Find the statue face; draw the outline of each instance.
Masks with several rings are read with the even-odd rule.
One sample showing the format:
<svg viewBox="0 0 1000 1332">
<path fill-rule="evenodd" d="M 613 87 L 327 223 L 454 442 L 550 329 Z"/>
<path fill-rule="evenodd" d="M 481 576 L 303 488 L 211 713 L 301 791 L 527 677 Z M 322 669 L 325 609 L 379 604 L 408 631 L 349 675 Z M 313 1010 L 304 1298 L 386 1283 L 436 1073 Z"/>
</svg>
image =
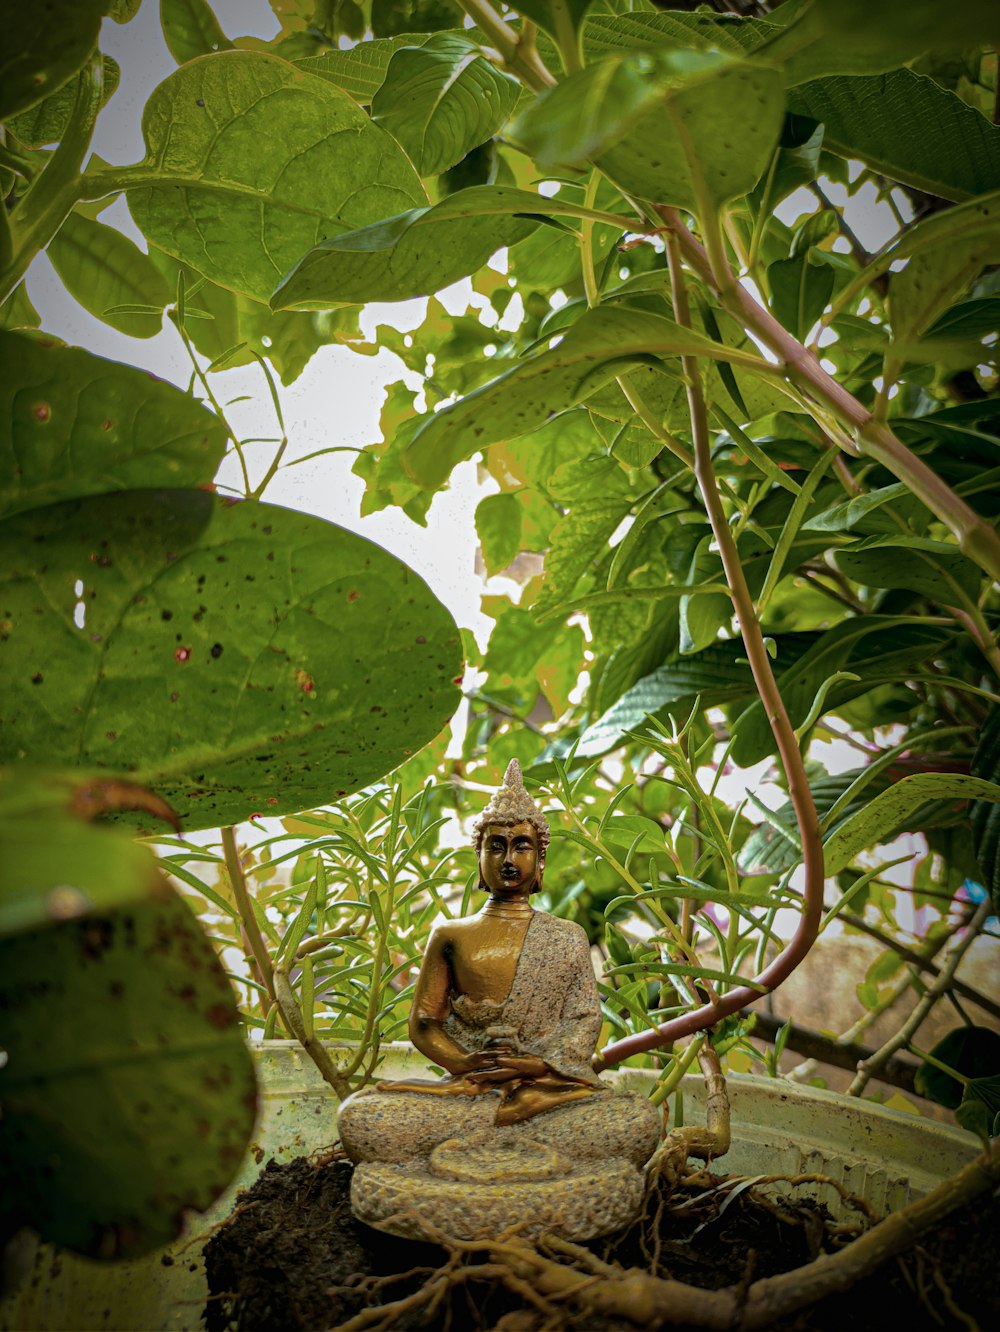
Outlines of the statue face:
<svg viewBox="0 0 1000 1332">
<path fill-rule="evenodd" d="M 491 824 L 484 830 L 479 859 L 481 880 L 490 892 L 501 895 L 530 892 L 536 888 L 539 870 L 538 834 L 533 824 L 526 821 L 510 826 Z"/>
</svg>

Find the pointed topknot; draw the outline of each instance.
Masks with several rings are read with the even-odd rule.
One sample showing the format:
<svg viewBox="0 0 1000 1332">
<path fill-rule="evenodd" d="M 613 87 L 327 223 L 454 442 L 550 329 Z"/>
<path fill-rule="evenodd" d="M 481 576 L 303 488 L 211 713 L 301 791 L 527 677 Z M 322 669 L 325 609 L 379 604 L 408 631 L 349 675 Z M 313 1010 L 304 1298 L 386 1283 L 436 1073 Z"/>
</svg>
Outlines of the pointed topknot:
<svg viewBox="0 0 1000 1332">
<path fill-rule="evenodd" d="M 505 772 L 504 781 L 473 826 L 474 845 L 478 854 L 485 828 L 490 825 L 510 826 L 523 822 L 531 822 L 538 832 L 539 849 L 543 857 L 549 842 L 550 834 L 548 822 L 537 804 L 524 787 L 522 770 L 518 759 L 512 758 Z"/>
</svg>

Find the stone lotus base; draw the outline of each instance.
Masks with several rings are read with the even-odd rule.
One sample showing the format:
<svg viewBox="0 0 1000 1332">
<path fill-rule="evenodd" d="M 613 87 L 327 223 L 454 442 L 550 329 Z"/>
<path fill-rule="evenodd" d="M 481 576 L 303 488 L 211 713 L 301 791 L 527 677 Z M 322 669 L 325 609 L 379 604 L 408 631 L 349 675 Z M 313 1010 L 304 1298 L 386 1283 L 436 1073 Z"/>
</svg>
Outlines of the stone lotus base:
<svg viewBox="0 0 1000 1332">
<path fill-rule="evenodd" d="M 531 1237 L 550 1231 L 572 1240 L 585 1240 L 619 1230 L 635 1219 L 641 1207 L 644 1185 L 643 1174 L 625 1159 L 574 1162 L 551 1146 L 523 1136 L 474 1142 L 453 1139 L 440 1144 L 426 1157 L 406 1163 L 362 1163 L 355 1167 L 351 1192 L 352 1212 L 365 1223 L 403 1238 L 432 1240 L 442 1235 L 457 1239 L 497 1236 L 515 1224 L 520 1235 Z"/>
</svg>

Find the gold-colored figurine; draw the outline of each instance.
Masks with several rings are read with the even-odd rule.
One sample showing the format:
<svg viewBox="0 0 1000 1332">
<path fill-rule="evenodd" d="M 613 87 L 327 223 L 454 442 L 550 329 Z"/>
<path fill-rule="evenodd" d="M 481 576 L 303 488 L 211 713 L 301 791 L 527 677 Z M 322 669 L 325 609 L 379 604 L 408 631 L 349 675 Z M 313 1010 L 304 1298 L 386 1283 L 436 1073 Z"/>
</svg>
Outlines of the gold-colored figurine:
<svg viewBox="0 0 1000 1332">
<path fill-rule="evenodd" d="M 359 1218 L 401 1235 L 420 1237 L 442 1231 L 461 1237 L 497 1233 L 517 1220 L 531 1231 L 554 1230 L 570 1238 L 587 1238 L 613 1230 L 633 1219 L 643 1196 L 640 1168 L 656 1148 L 659 1117 L 644 1096 L 613 1091 L 590 1067 L 602 1021 L 587 935 L 578 925 L 534 910 L 529 898 L 541 885 L 549 831 L 546 819 L 524 788 L 519 764 L 511 761 L 500 790 L 474 825 L 481 886 L 490 896 L 479 914 L 439 925 L 432 934 L 416 986 L 408 1032 L 415 1047 L 449 1075 L 441 1079 L 384 1082 L 349 1097 L 340 1108 L 339 1126 L 344 1147 L 356 1165 L 351 1204 Z"/>
</svg>

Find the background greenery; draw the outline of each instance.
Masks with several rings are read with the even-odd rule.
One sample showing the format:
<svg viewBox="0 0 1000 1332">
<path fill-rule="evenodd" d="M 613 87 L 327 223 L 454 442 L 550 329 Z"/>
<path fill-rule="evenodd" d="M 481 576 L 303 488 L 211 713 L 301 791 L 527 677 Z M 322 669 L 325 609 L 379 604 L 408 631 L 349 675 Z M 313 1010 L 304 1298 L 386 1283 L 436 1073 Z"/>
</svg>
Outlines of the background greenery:
<svg viewBox="0 0 1000 1332">
<path fill-rule="evenodd" d="M 1000 893 L 997 370 L 1000 174 L 994 4 L 836 0 L 670 7 L 641 0 L 528 0 L 503 12 L 480 0 L 275 0 L 277 38 L 229 37 L 205 0 L 162 0 L 159 18 L 177 69 L 147 96 L 143 161 L 116 168 L 89 152 L 95 121 L 119 77 L 99 48 L 102 18 L 129 23 L 138 5 L 95 1 L 42 8 L 4 3 L 1 283 L 4 375 L 0 525 L 4 665 L 2 995 L 11 1017 L 4 1074 L 4 1163 L 20 1162 L 9 1216 L 86 1253 L 127 1255 L 164 1241 L 180 1210 L 222 1186 L 252 1128 L 251 1075 L 223 968 L 239 981 L 243 1026 L 302 1039 L 338 1092 L 371 1075 L 383 1043 L 402 1035 L 415 965 L 434 916 L 469 909 L 475 869 L 460 826 L 516 754 L 559 824 L 546 871 L 546 906 L 581 920 L 601 954 L 609 1063 L 635 1051 L 655 1026 L 735 995 L 728 1021 L 647 1053 L 665 1098 L 705 1040 L 775 1068 L 790 1027 L 765 1051 L 749 1043 L 739 995 L 778 954 L 790 910 L 806 941 L 839 917 L 885 946 L 857 985 L 859 1032 L 903 995 L 928 1006 L 950 994 L 960 957 L 990 919 L 967 880 Z M 280 393 L 332 342 L 369 354 L 357 324 L 362 304 L 425 296 L 426 317 L 410 338 L 383 324 L 373 338 L 401 363 L 383 409 L 381 442 L 357 455 L 366 513 L 394 505 L 419 524 L 458 462 L 477 455 L 490 486 L 463 545 L 512 591 L 483 600 L 494 627 L 483 652 L 409 568 L 360 537 L 263 499 L 288 449 Z M 23 277 L 43 249 L 69 294 L 115 330 L 145 338 L 171 320 L 191 354 L 187 392 L 40 331 Z M 958 1001 L 958 1038 L 922 1056 L 921 1086 L 986 1134 L 998 1105 L 995 1045 Z M 271 460 L 256 479 L 214 386 L 237 365 L 254 365 L 281 428 Z M 842 201 L 874 187 L 899 224 L 878 254 L 866 254 Z M 779 752 L 790 799 L 772 810 L 733 776 Z M 446 315 L 434 293 L 462 278 L 499 319 Z M 902 830 L 920 830 L 928 846 L 901 887 L 887 843 Z M 464 659 L 473 667 L 461 753 L 445 755 Z M 829 773 L 813 740 L 849 736 L 857 766 Z M 123 195 L 145 248 L 102 217 Z M 135 830 L 154 837 L 181 893 L 173 895 Z M 221 461 L 239 461 L 242 494 L 214 490 Z M 896 921 L 902 893 L 919 907 L 916 938 Z M 125 1168 L 107 1144 L 154 1143 Z M 104 1079 L 116 1044 L 125 1069 L 112 1095 Z M 356 1052 L 331 1057 L 321 1041 L 350 1039 Z M 232 824 L 280 816 L 237 839 Z M 175 836 L 225 824 L 221 839 Z M 769 671 L 788 712 L 776 723 Z"/>
</svg>

